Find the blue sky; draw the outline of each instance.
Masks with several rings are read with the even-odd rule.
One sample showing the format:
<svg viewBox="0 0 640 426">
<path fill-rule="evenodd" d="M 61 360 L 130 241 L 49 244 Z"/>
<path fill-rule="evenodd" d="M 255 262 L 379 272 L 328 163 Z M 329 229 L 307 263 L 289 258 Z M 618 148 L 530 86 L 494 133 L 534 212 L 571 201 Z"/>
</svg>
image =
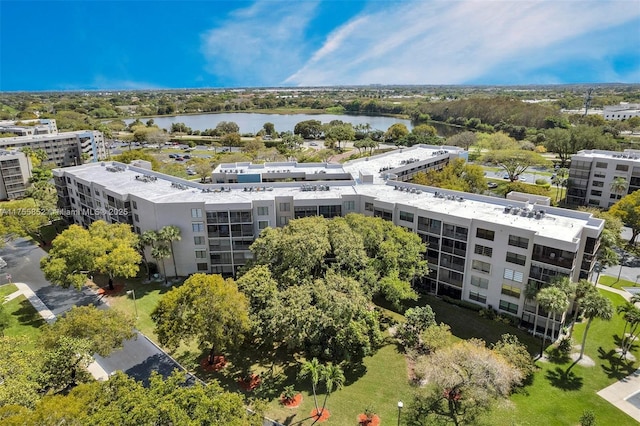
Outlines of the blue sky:
<svg viewBox="0 0 640 426">
<path fill-rule="evenodd" d="M 494 84 L 610 83 L 615 82 L 640 83 L 640 0 L 594 1 L 572 0 L 443 0 L 389 1 L 385 0 L 207 1 L 64 1 L 0 0 L 0 91 L 230 87 L 301 86 L 388 84 Z"/>
</svg>

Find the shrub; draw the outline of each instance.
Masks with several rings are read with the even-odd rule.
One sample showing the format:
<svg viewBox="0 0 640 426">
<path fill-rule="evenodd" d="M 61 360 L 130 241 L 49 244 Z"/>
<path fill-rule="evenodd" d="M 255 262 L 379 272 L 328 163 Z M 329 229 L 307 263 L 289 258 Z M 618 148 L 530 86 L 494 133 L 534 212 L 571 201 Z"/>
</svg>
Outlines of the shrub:
<svg viewBox="0 0 640 426">
<path fill-rule="evenodd" d="M 484 318 L 490 319 L 492 320 L 496 318 L 496 312 L 491 308 L 484 308 L 479 311 L 479 315 Z"/>
<path fill-rule="evenodd" d="M 536 186 L 537 185 L 547 185 L 549 184 L 545 179 L 541 178 L 537 179 L 535 181 Z"/>
<path fill-rule="evenodd" d="M 478 312 L 485 308 L 480 305 L 475 303 L 452 298 L 447 296 L 442 296 L 441 299 L 445 302 L 468 309 Z"/>
<path fill-rule="evenodd" d="M 594 412 L 590 410 L 585 410 L 580 418 L 580 425 L 583 426 L 596 426 L 596 420 Z"/>
</svg>

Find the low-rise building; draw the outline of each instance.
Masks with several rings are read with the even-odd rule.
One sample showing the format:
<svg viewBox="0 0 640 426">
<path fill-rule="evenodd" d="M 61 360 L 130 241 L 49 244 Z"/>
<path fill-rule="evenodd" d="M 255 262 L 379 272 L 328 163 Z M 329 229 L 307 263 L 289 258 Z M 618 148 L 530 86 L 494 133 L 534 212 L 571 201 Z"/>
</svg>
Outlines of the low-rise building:
<svg viewBox="0 0 640 426">
<path fill-rule="evenodd" d="M 428 246 L 425 257 L 429 264 L 429 276 L 415 279 L 414 285 L 424 291 L 468 301 L 519 317 L 526 326 L 534 324 L 535 304 L 526 298 L 527 286 L 540 287 L 559 275 L 575 280 L 591 277 L 604 222 L 587 213 L 549 207 L 547 199 L 518 194 L 506 199 L 439 189 L 402 182 L 420 170 L 443 167 L 452 158 L 465 155 L 460 149 L 421 145 L 339 165 L 282 163 L 258 165 L 246 164 L 223 164 L 213 172 L 213 184 L 200 184 L 120 163 L 95 163 L 53 171 L 61 206 L 69 211 L 69 218 L 74 222 L 86 226 L 97 219 L 130 224 L 137 233 L 173 225 L 180 227 L 182 239 L 174 243 L 174 256 L 180 276 L 204 271 L 232 277 L 252 256 L 249 247 L 264 228 L 285 226 L 292 219 L 318 215 L 330 218 L 355 213 L 383 218 L 417 233 Z"/>
<path fill-rule="evenodd" d="M 30 160 L 21 152 L 0 150 L 0 200 L 14 199 L 24 197 L 30 175 Z"/>
<path fill-rule="evenodd" d="M 640 117 L 640 104 L 636 103 L 629 103 L 623 102 L 618 105 L 610 106 L 604 106 L 603 111 L 604 120 L 619 121 L 623 121 L 633 117 Z"/>
</svg>

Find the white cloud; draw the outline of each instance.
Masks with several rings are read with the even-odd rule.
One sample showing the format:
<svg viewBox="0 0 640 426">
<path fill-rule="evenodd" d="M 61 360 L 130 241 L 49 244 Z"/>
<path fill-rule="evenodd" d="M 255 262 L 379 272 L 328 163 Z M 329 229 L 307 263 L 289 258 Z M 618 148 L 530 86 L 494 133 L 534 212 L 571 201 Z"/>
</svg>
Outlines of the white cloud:
<svg viewBox="0 0 640 426">
<path fill-rule="evenodd" d="M 201 50 L 207 60 L 207 71 L 221 80 L 243 85 L 252 85 L 275 84 L 304 63 L 305 57 L 305 41 L 304 34 L 309 22 L 315 15 L 317 1 L 309 1 L 293 3 L 262 0 L 242 9 L 234 11 L 221 23 L 201 36 L 202 42 Z"/>
<path fill-rule="evenodd" d="M 473 1 L 418 1 L 408 3 L 390 2 L 381 10 L 357 16 L 330 34 L 325 43 L 306 63 L 284 80 L 285 84 L 316 85 L 389 83 L 418 84 L 459 84 L 484 78 L 490 72 L 498 72 L 505 83 L 527 81 L 527 72 L 570 60 L 590 58 L 595 62 L 602 61 L 602 77 L 610 76 L 616 72 L 607 69 L 606 58 L 617 50 L 618 43 L 605 43 L 592 36 L 597 30 L 601 37 L 602 30 L 616 27 L 640 18 L 640 9 L 637 1 Z M 560 77 L 552 70 L 534 78 L 548 75 L 548 82 L 555 82 Z M 629 71 L 626 76 L 638 75 L 638 71 Z M 622 37 L 634 37 L 633 33 L 618 35 Z M 636 42 L 633 54 L 638 55 Z"/>
</svg>

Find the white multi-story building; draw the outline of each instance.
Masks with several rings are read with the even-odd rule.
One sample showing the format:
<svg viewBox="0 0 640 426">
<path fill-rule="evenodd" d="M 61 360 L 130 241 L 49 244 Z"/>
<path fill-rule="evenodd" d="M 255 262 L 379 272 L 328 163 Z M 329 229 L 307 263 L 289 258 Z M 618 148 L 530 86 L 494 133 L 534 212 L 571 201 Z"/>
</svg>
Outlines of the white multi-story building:
<svg viewBox="0 0 640 426">
<path fill-rule="evenodd" d="M 31 120 L 22 120 L 18 121 L 10 120 L 4 120 L 0 121 L 0 133 L 12 133 L 18 136 L 27 136 L 45 134 L 58 134 L 56 119 L 33 119 Z"/>
<path fill-rule="evenodd" d="M 61 206 L 70 210 L 72 221 L 86 226 L 95 220 L 129 223 L 137 233 L 173 225 L 180 227 L 182 239 L 173 245 L 179 275 L 208 272 L 231 276 L 253 256 L 248 248 L 264 228 L 285 226 L 292 219 L 319 215 L 329 218 L 354 213 L 380 217 L 417 233 L 428 246 L 429 275 L 413 283 L 422 290 L 469 301 L 520 317 L 525 324 L 532 324 L 536 306 L 525 298 L 526 285 L 539 286 L 557 276 L 568 276 L 574 281 L 592 274 L 604 222 L 586 213 L 550 207 L 547 200 L 517 193 L 510 199 L 451 191 L 402 182 L 418 170 L 443 167 L 452 158 L 464 155 L 464 151 L 449 147 L 417 146 L 373 157 L 348 162 L 342 165 L 281 163 L 259 165 L 245 164 L 223 164 L 213 172 L 213 184 L 202 184 L 160 174 L 147 169 L 116 163 L 98 163 L 53 170 Z"/>
<path fill-rule="evenodd" d="M 603 115 L 606 120 L 610 120 L 621 121 L 626 120 L 630 118 L 640 116 L 640 104 L 626 103 L 623 102 L 618 105 L 610 106 L 604 106 L 603 111 Z"/>
<path fill-rule="evenodd" d="M 640 189 L 640 150 L 632 150 L 628 149 L 622 152 L 598 150 L 582 150 L 572 156 L 569 172 L 569 179 L 567 189 L 567 203 L 571 205 L 586 205 L 604 208 L 608 208 L 624 196 Z M 626 190 L 620 191 L 613 183 L 618 177 L 626 180 Z"/>
<path fill-rule="evenodd" d="M 30 160 L 21 152 L 0 150 L 0 200 L 20 198 L 24 196 L 28 181 L 30 177 Z"/>
</svg>

